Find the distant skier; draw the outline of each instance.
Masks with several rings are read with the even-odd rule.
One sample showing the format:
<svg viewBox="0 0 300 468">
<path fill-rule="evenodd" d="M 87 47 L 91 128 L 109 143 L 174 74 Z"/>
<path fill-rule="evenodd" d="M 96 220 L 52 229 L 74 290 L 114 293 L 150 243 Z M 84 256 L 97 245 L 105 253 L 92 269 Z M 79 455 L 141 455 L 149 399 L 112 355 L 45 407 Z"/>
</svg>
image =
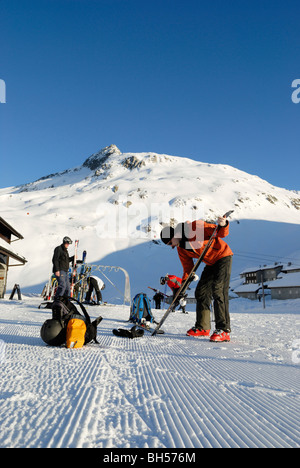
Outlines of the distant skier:
<svg viewBox="0 0 300 468">
<path fill-rule="evenodd" d="M 153 295 L 153 299 L 155 302 L 155 308 L 157 309 L 161 309 L 161 302 L 164 298 L 164 295 L 158 290 L 154 296 Z"/>
<path fill-rule="evenodd" d="M 166 276 L 161 278 L 160 283 L 163 285 L 167 283 L 167 284 L 170 288 L 171 289 L 173 294 L 173 298 L 175 297 L 177 293 L 179 288 L 181 287 L 182 279 L 174 275 L 171 275 L 167 274 Z M 181 309 L 183 313 L 187 313 L 185 308 L 186 304 L 185 298 L 180 299 L 180 309 Z"/>
<path fill-rule="evenodd" d="M 88 282 L 89 288 L 87 294 L 86 293 L 85 303 L 91 303 L 91 297 L 94 289 L 97 297 L 97 300 L 96 305 L 101 305 L 102 301 L 102 295 L 101 290 L 105 289 L 105 285 L 104 283 L 99 277 L 95 276 L 91 276 L 88 278 Z"/>
<path fill-rule="evenodd" d="M 70 295 L 69 267 L 70 262 L 74 262 L 74 256 L 70 257 L 69 258 L 68 247 L 72 244 L 72 240 L 68 236 L 64 237 L 61 245 L 55 248 L 52 260 L 53 266 L 53 272 L 56 278 L 58 283 L 58 287 L 55 294 L 54 300 L 59 300 L 60 297 L 69 297 Z"/>
<path fill-rule="evenodd" d="M 229 303 L 229 287 L 233 254 L 230 248 L 221 238 L 226 237 L 229 233 L 229 223 L 227 219 L 223 217 L 219 217 L 217 234 L 203 260 L 206 265 L 203 271 L 195 292 L 197 305 L 196 312 L 196 321 L 195 325 L 192 329 L 188 330 L 187 335 L 196 337 L 209 336 L 211 327 L 210 318 L 210 307 L 212 299 L 214 300 L 214 306 L 216 325 L 216 329 L 209 340 L 214 341 L 230 341 L 230 334 L 231 330 L 230 326 Z M 200 220 L 199 221 L 180 223 L 176 228 L 168 227 L 164 228 L 161 233 L 161 238 L 164 243 L 171 246 L 172 249 L 177 248 L 178 254 L 184 270 L 183 281 L 187 278 L 193 267 L 194 263 L 193 258 L 199 258 L 216 226 Z"/>
</svg>

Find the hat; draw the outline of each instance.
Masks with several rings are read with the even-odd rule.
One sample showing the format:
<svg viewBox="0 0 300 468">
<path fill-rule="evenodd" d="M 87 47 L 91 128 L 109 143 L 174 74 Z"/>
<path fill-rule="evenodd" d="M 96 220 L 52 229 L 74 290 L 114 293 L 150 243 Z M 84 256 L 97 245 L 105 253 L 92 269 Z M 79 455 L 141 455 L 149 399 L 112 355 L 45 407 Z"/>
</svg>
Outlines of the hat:
<svg viewBox="0 0 300 468">
<path fill-rule="evenodd" d="M 168 245 L 173 237 L 174 237 L 174 232 L 175 234 L 174 228 L 170 226 L 167 226 L 163 228 L 160 234 L 160 235 L 162 242 Z"/>
<path fill-rule="evenodd" d="M 72 244 L 72 239 L 71 241 L 70 237 L 66 236 L 63 238 L 63 244 L 69 243 L 67 244 Z"/>
</svg>

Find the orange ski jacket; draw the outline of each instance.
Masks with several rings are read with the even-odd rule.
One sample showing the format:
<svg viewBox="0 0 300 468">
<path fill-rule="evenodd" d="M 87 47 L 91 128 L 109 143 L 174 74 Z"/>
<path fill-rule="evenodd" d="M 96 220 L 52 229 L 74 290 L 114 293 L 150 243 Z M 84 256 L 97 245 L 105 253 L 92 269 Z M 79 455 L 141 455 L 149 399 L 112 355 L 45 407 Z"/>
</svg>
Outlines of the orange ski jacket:
<svg viewBox="0 0 300 468">
<path fill-rule="evenodd" d="M 168 278 L 167 284 L 170 288 L 170 289 L 174 290 L 175 289 L 179 289 L 181 287 L 182 279 L 174 275 L 168 275 L 169 280 Z"/>
<path fill-rule="evenodd" d="M 181 247 L 177 247 L 178 254 L 183 267 L 183 280 L 185 280 L 191 271 L 194 265 L 193 259 L 200 257 L 212 234 L 217 224 L 209 224 L 202 220 L 184 223 L 184 231 L 186 239 L 192 239 L 185 242 L 185 248 Z M 204 257 L 203 262 L 208 265 L 213 265 L 219 260 L 224 257 L 233 255 L 232 251 L 226 242 L 221 239 L 225 237 L 229 234 L 229 223 L 228 220 L 226 226 L 218 228 L 216 236 Z"/>
</svg>

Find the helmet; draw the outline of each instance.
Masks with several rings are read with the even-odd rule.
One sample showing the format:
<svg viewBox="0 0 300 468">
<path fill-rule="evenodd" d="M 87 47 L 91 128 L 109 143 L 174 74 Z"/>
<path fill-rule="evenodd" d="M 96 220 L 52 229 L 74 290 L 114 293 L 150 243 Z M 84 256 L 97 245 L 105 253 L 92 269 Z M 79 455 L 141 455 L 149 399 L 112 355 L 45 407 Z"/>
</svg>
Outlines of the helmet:
<svg viewBox="0 0 300 468">
<path fill-rule="evenodd" d="M 165 244 L 169 244 L 169 243 L 174 236 L 174 228 L 170 226 L 167 226 L 163 228 L 160 234 L 161 239 Z"/>
<path fill-rule="evenodd" d="M 66 338 L 66 331 L 63 327 L 60 321 L 59 321 L 55 319 L 49 319 L 44 322 L 44 323 L 41 329 L 40 334 L 43 341 L 47 344 L 51 346 L 59 346 L 63 344 L 65 342 Z"/>
<path fill-rule="evenodd" d="M 63 238 L 63 244 L 68 243 L 68 244 L 72 244 L 72 239 L 71 241 L 70 237 L 66 236 Z"/>
</svg>

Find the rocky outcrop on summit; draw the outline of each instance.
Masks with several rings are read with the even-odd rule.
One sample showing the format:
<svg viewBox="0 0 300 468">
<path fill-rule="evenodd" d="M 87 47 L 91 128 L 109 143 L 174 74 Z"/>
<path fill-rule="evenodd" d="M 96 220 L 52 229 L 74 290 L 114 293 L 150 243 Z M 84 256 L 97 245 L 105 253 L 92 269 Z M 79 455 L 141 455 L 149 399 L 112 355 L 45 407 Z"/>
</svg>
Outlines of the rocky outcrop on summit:
<svg viewBox="0 0 300 468">
<path fill-rule="evenodd" d="M 143 160 L 138 159 L 136 156 L 132 155 L 124 159 L 121 163 L 124 168 L 131 170 L 141 168 L 141 167 L 146 165 L 145 161 Z"/>
<path fill-rule="evenodd" d="M 87 167 L 91 170 L 96 170 L 101 168 L 107 161 L 110 156 L 115 155 L 120 155 L 121 151 L 118 149 L 116 145 L 110 145 L 100 150 L 99 152 L 95 153 L 88 158 L 86 160 L 83 164 L 83 167 Z"/>
</svg>

